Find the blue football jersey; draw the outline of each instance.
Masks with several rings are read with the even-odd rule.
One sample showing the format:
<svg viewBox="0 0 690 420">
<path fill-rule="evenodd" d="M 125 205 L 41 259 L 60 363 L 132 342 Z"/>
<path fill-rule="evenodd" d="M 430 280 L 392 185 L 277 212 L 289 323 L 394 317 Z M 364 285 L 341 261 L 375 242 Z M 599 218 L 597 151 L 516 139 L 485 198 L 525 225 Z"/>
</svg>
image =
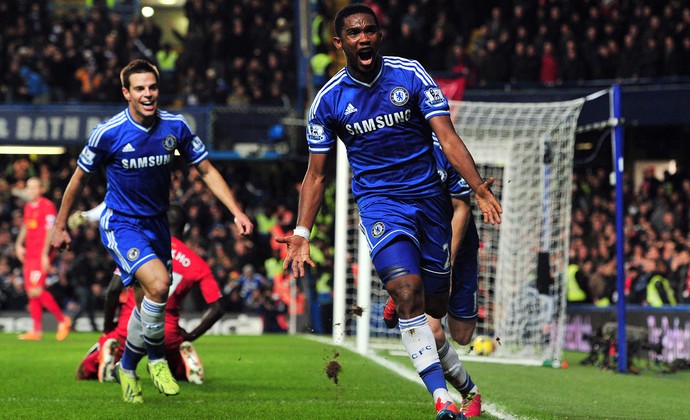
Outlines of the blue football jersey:
<svg viewBox="0 0 690 420">
<path fill-rule="evenodd" d="M 338 137 L 344 142 L 353 175 L 352 186 L 353 195 L 358 202 L 363 198 L 373 196 L 391 196 L 407 198 L 421 198 L 443 193 L 433 156 L 432 130 L 427 120 L 435 116 L 450 114 L 447 100 L 435 82 L 417 61 L 396 57 L 384 56 L 380 72 L 372 82 L 367 84 L 353 78 L 344 67 L 317 93 L 308 114 L 307 138 L 310 153 L 329 153 Z"/>
<path fill-rule="evenodd" d="M 468 184 L 453 167 L 447 159 L 438 140 L 434 137 L 434 156 L 436 160 L 438 173 L 441 179 L 451 196 L 455 198 L 459 198 L 471 194 L 471 189 Z"/>
<path fill-rule="evenodd" d="M 128 108 L 95 127 L 79 156 L 77 165 L 89 174 L 104 165 L 108 185 L 105 200 L 106 206 L 114 211 L 133 216 L 155 216 L 163 214 L 169 206 L 169 194 L 171 179 L 171 164 L 176 148 L 189 165 L 196 165 L 208 157 L 208 151 L 200 138 L 193 133 L 183 116 L 159 110 L 156 122 L 150 127 L 144 127 L 131 117 Z"/>
</svg>

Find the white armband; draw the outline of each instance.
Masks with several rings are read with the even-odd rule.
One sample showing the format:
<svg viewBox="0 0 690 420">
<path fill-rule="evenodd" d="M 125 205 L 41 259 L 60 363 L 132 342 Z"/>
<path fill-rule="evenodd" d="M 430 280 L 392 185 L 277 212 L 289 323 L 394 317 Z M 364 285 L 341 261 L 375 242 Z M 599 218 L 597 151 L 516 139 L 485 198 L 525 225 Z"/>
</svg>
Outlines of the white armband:
<svg viewBox="0 0 690 420">
<path fill-rule="evenodd" d="M 293 235 L 296 235 L 301 237 L 309 241 L 310 239 L 311 230 L 303 226 L 296 226 L 293 232 Z"/>
</svg>

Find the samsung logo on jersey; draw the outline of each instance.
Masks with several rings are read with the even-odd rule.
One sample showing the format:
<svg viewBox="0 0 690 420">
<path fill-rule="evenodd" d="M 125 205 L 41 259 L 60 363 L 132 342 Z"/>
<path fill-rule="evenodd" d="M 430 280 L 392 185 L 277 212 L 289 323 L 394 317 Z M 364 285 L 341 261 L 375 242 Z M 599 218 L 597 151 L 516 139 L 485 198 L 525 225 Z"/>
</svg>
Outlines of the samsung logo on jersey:
<svg viewBox="0 0 690 420">
<path fill-rule="evenodd" d="M 351 124 L 346 124 L 345 127 L 348 132 L 352 135 L 357 134 L 361 134 L 371 132 L 384 127 L 391 127 L 397 124 L 409 121 L 411 117 L 411 109 L 406 110 L 379 116 Z"/>
<path fill-rule="evenodd" d="M 155 156 L 151 156 L 129 159 L 122 159 L 122 165 L 124 169 L 134 169 L 152 167 L 166 165 L 170 163 L 170 155 L 157 155 Z"/>
</svg>

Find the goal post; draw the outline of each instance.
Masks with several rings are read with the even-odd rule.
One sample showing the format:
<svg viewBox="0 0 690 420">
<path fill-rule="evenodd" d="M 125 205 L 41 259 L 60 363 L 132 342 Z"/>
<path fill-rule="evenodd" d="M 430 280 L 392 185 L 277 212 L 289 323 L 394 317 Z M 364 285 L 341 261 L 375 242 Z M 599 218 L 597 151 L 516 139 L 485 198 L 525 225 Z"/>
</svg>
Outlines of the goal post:
<svg viewBox="0 0 690 420">
<path fill-rule="evenodd" d="M 534 363 L 561 358 L 564 334 L 566 295 L 565 287 L 570 230 L 573 154 L 577 123 L 585 98 L 566 101 L 535 103 L 451 102 L 451 117 L 456 129 L 472 154 L 483 178 L 496 178 L 492 189 L 500 200 L 504 211 L 501 225 L 495 226 L 484 224 L 478 212 L 474 212 L 480 240 L 478 301 L 480 310 L 476 333 L 495 336 L 501 342 L 493 356 L 530 361 Z M 350 174 L 343 148 L 338 148 L 337 202 L 336 209 L 348 208 L 347 213 L 336 217 L 336 250 L 340 249 L 342 261 L 334 274 L 335 290 L 345 290 L 343 295 L 334 295 L 345 315 L 334 314 L 334 337 L 336 341 L 345 337 L 363 335 L 357 338 L 357 348 L 361 353 L 372 347 L 368 339 L 399 338 L 398 329 L 386 329 L 382 319 L 383 308 L 388 297 L 371 266 L 367 252 L 361 252 L 358 212 L 350 192 Z M 335 338 L 337 322 L 339 336 Z"/>
</svg>

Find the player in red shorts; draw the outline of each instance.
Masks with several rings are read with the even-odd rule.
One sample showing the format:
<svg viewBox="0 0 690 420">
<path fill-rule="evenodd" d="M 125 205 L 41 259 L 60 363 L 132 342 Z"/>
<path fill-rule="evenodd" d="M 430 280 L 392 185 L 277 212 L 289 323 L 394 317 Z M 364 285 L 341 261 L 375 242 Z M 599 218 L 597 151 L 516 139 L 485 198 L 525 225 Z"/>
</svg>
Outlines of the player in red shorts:
<svg viewBox="0 0 690 420">
<path fill-rule="evenodd" d="M 54 224 L 56 216 L 56 206 L 48 199 L 43 196 L 44 191 L 40 178 L 32 177 L 27 180 L 26 189 L 28 200 L 24 207 L 23 222 L 15 244 L 16 256 L 23 265 L 24 284 L 28 300 L 28 308 L 33 321 L 33 330 L 19 336 L 19 340 L 42 340 L 43 332 L 42 317 L 44 308 L 48 309 L 55 317 L 58 323 L 56 339 L 62 341 L 68 336 L 72 322 L 70 317 L 64 315 L 54 298 L 44 287 L 48 269 L 52 263 L 52 254 L 46 240 L 47 234 Z"/>
<path fill-rule="evenodd" d="M 165 325 L 165 353 L 172 373 L 176 379 L 188 381 L 199 384 L 203 383 L 204 374 L 202 365 L 191 343 L 205 333 L 225 313 L 221 300 L 221 291 L 207 263 L 180 240 L 186 221 L 184 211 L 176 206 L 171 206 L 168 215 L 172 237 L 172 246 L 173 274 L 166 308 Z M 102 382 L 114 380 L 112 373 L 114 367 L 122 355 L 127 335 L 128 321 L 135 303 L 134 295 L 131 287 L 124 290 L 117 271 L 108 289 L 104 317 L 104 333 L 89 351 L 78 367 L 76 378 L 80 380 L 97 379 Z M 210 308 L 205 312 L 198 326 L 189 333 L 179 325 L 181 305 L 184 299 L 197 283 L 200 288 L 203 296 Z M 116 326 L 114 320 L 118 305 L 121 305 L 119 318 Z"/>
</svg>

